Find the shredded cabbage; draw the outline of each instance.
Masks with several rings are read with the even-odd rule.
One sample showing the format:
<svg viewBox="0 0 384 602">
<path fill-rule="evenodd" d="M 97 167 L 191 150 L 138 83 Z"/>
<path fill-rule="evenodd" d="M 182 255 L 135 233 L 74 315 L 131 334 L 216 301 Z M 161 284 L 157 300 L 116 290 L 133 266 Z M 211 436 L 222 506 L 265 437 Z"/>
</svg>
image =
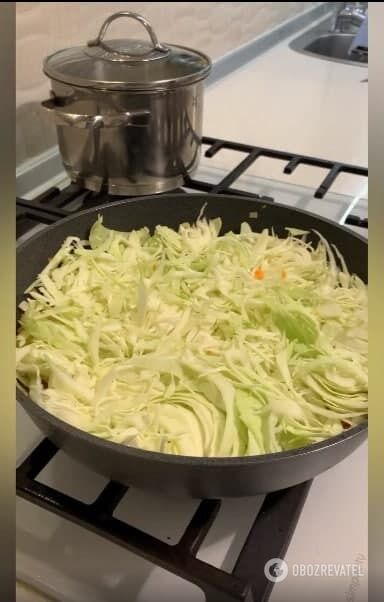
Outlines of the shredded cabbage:
<svg viewBox="0 0 384 602">
<path fill-rule="evenodd" d="M 26 292 L 17 340 L 17 376 L 37 404 L 66 422 L 99 437 L 130 446 L 172 454 L 218 457 L 251 455 L 288 450 L 324 440 L 367 418 L 367 286 L 356 276 L 349 273 L 342 257 L 320 236 L 316 249 L 305 241 L 305 232 L 289 229 L 287 238 L 279 238 L 266 230 L 255 233 L 244 223 L 239 234 L 230 232 L 220 237 L 221 221 L 200 219 L 193 225 L 182 224 L 177 231 L 159 225 L 152 236 L 147 228 L 129 232 L 118 232 L 105 228 L 100 217 L 90 230 L 89 241 L 69 237 Z"/>
</svg>

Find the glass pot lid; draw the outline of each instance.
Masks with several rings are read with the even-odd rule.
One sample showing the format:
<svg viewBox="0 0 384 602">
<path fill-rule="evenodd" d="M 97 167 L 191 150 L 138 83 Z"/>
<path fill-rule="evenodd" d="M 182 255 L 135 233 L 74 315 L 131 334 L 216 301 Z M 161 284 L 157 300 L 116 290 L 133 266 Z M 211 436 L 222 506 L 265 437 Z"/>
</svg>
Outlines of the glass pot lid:
<svg viewBox="0 0 384 602">
<path fill-rule="evenodd" d="M 206 55 L 198 51 L 181 46 L 160 43 L 149 22 L 143 16 L 127 11 L 121 11 L 110 16 L 103 24 L 97 37 L 83 46 L 64 49 L 56 52 L 45 59 L 43 69 L 45 74 L 52 79 L 75 86 L 107 90 L 146 90 L 167 89 L 190 84 L 205 78 L 211 70 L 211 61 Z M 141 23 L 149 34 L 149 40 L 124 39 L 104 40 L 109 26 L 113 21 L 123 17 L 134 19 Z"/>
</svg>

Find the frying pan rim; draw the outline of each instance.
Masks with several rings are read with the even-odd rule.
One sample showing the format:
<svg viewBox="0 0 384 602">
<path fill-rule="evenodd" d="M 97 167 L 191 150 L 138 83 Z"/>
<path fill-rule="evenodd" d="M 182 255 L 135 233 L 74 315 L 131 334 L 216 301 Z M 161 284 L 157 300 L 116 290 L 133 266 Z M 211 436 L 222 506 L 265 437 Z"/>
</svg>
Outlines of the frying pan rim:
<svg viewBox="0 0 384 602">
<path fill-rule="evenodd" d="M 88 444 L 93 445 L 110 452 L 118 452 L 130 460 L 136 458 L 161 463 L 181 465 L 211 467 L 215 469 L 228 466 L 246 466 L 266 463 L 284 461 L 293 457 L 306 456 L 313 454 L 327 448 L 341 445 L 345 441 L 353 438 L 368 430 L 368 419 L 353 427 L 345 430 L 341 433 L 320 442 L 290 450 L 249 456 L 227 457 L 215 457 L 176 455 L 139 449 L 103 439 L 73 426 L 50 413 L 35 402 L 25 393 L 18 382 L 16 388 L 16 397 L 21 406 L 30 406 L 33 415 L 34 413 L 57 429 L 77 438 Z M 274 202 L 270 202 L 239 195 L 212 194 L 208 193 L 169 193 L 167 197 L 180 197 L 181 199 L 199 197 L 204 203 L 204 199 L 221 199 L 227 197 L 232 201 L 245 200 L 259 206 L 273 206 L 312 217 L 318 222 L 322 222 L 347 233 L 352 237 L 368 245 L 367 238 L 329 219 L 304 210 Z M 16 252 L 16 257 L 35 240 L 43 236 L 48 230 L 52 231 L 69 221 L 74 221 L 83 214 L 96 214 L 100 211 L 116 206 L 127 205 L 134 203 L 142 203 L 148 200 L 158 199 L 158 194 L 130 199 L 124 199 L 90 208 L 64 218 L 37 232 L 18 246 Z"/>
<path fill-rule="evenodd" d="M 201 197 L 214 200 L 227 198 L 233 201 L 240 200 L 254 203 L 262 208 L 270 206 L 279 208 L 311 217 L 320 222 L 323 222 L 344 232 L 368 245 L 367 239 L 358 233 L 349 229 L 343 225 L 337 223 L 327 218 L 305 210 L 280 203 L 238 195 L 232 195 L 208 193 L 171 193 L 169 194 L 163 193 L 161 198 L 170 197 L 183 199 L 188 198 L 199 198 L 204 202 Z M 127 204 L 141 203 L 151 200 L 159 200 L 159 195 L 149 195 L 147 196 L 137 197 L 110 202 L 77 212 L 61 219 L 43 229 L 38 231 L 30 237 L 17 246 L 16 255 L 22 252 L 24 248 L 30 244 L 37 238 L 44 235 L 48 230 L 53 231 L 69 221 L 74 221 L 82 215 L 95 213 L 97 215 L 98 211 Z M 249 218 L 251 220 L 258 218 Z"/>
</svg>

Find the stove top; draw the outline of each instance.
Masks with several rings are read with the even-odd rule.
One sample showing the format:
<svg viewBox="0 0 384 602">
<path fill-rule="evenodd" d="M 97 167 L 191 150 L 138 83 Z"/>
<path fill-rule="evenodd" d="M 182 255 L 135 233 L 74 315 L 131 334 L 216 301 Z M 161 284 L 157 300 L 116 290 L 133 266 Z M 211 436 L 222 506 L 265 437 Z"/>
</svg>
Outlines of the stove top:
<svg viewBox="0 0 384 602">
<path fill-rule="evenodd" d="M 17 486 L 18 501 L 17 522 L 17 576 L 56 599 L 72 602 L 136 601 L 140 602 L 189 600 L 266 602 L 274 585 L 264 574 L 265 563 L 272 558 L 284 558 L 310 487 L 310 482 L 264 496 L 235 500 L 179 500 L 126 487 L 106 480 L 77 464 L 40 435 L 22 409 L 18 407 L 18 425 L 23 443 L 18 451 Z M 211 168 L 203 162 L 194 179 L 187 178 L 181 191 L 249 196 L 299 207 L 335 220 L 362 233 L 368 233 L 367 198 L 354 198 L 332 193 L 332 184 L 341 173 L 366 177 L 369 172 L 365 168 L 212 138 L 204 137 L 205 159 L 210 159 L 224 150 L 239 152 L 243 158 L 230 170 Z M 121 199 L 104 193 L 93 193 L 63 180 L 63 186 L 50 188 L 32 199 L 17 199 L 17 235 L 19 243 L 34 232 L 72 213 Z M 260 156 L 285 161 L 284 174 L 291 174 L 300 165 L 317 166 L 322 177 L 316 190 L 250 176 L 244 173 Z"/>
<path fill-rule="evenodd" d="M 248 196 L 271 202 L 275 201 L 295 205 L 313 212 L 333 218 L 346 225 L 356 227 L 362 230 L 367 229 L 368 223 L 367 213 L 359 207 L 356 213 L 357 200 L 361 204 L 361 199 L 356 199 L 338 194 L 332 194 L 332 185 L 341 174 L 351 174 L 365 178 L 369 175 L 367 168 L 307 156 L 208 137 L 203 137 L 204 159 L 212 159 L 224 151 L 233 151 L 243 158 L 230 170 L 207 169 L 206 164 L 198 170 L 195 178 L 186 178 L 183 188 L 171 192 L 207 192 L 219 194 Z M 78 184 L 65 184 L 63 188 L 54 187 L 46 190 L 32 199 L 17 199 L 17 238 L 19 239 L 37 226 L 41 227 L 54 222 L 74 212 L 122 199 L 122 196 L 112 196 L 103 191 L 98 193 L 82 189 Z M 282 174 L 291 175 L 301 164 L 319 169 L 319 186 L 313 190 L 266 180 L 245 175 L 247 170 L 257 159 L 265 157 L 285 162 Z M 329 204 L 338 205 L 341 215 L 335 215 Z M 270 189 L 275 189 L 271 195 Z"/>
<path fill-rule="evenodd" d="M 177 499 L 128 488 L 114 482 L 103 483 L 99 478 L 73 463 L 70 469 L 67 459 L 62 457 L 54 466 L 49 466 L 59 451 L 48 439 L 44 439 L 17 469 L 17 495 L 92 532 L 199 587 L 208 602 L 256 601 L 267 600 L 273 585 L 264 575 L 264 566 L 269 559 L 284 557 L 311 484 L 309 482 L 281 491 L 244 500 L 219 500 L 215 499 L 195 500 Z M 68 569 L 68 562 L 78 562 L 76 556 L 84 552 L 84 537 L 80 551 L 66 539 L 67 550 L 61 548 L 62 537 L 55 535 L 51 560 Z M 87 472 L 87 488 L 77 483 L 68 484 L 69 471 L 75 466 L 75 475 Z M 92 554 L 90 565 L 101 563 L 100 571 L 110 571 L 110 562 L 104 560 L 91 548 L 87 552 Z M 126 571 L 130 570 L 131 557 L 123 555 L 115 567 L 117 583 L 122 577 L 121 561 L 126 562 Z M 235 536 L 241 539 L 225 549 L 222 539 Z M 99 597 L 89 593 L 80 600 L 104 601 L 105 592 Z M 165 600 L 180 600 L 178 585 L 171 595 L 167 592 Z M 112 586 L 109 600 L 120 600 L 121 588 L 114 592 Z M 247 518 L 233 523 L 233 517 L 245 510 Z M 67 591 L 68 600 L 79 600 L 77 592 Z M 34 559 L 37 567 L 40 554 L 37 548 Z M 136 600 L 131 591 L 126 601 Z M 189 584 L 183 584 L 184 598 Z M 41 474 L 48 469 L 52 474 Z M 66 491 L 71 490 L 77 493 L 71 495 Z M 156 600 L 162 600 L 160 591 Z M 225 558 L 219 558 L 224 550 Z M 153 598 L 142 597 L 150 602 Z M 53 477 L 55 488 L 51 487 Z M 221 569 L 216 565 L 221 561 Z M 63 479 L 63 470 L 67 473 Z"/>
</svg>

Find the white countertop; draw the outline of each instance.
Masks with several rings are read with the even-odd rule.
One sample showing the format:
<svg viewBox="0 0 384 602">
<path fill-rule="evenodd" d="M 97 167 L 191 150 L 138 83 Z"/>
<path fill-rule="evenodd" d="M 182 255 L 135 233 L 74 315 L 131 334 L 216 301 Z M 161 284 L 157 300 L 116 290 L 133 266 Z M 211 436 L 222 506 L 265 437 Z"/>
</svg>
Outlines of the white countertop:
<svg viewBox="0 0 384 602">
<path fill-rule="evenodd" d="M 206 135 L 343 162 L 366 166 L 368 161 L 368 84 L 361 81 L 369 76 L 367 67 L 358 65 L 352 66 L 302 54 L 289 48 L 289 42 L 299 36 L 300 32 L 282 42 L 236 71 L 208 87 L 206 91 L 203 130 Z M 256 161 L 246 173 L 309 186 L 319 184 L 319 168 L 299 166 L 292 176 L 282 175 L 283 162 L 261 158 Z M 365 179 L 342 174 L 335 181 L 332 191 L 347 194 L 358 194 L 366 184 Z M 233 163 L 235 155 L 226 150 L 209 161 L 227 167 Z"/>
<path fill-rule="evenodd" d="M 360 81 L 366 77 L 366 69 L 305 56 L 290 49 L 286 40 L 229 76 L 209 87 L 205 95 L 204 134 L 252 144 L 363 165 L 367 165 L 367 85 Z M 154 593 L 169 592 L 168 600 L 188 599 L 202 600 L 201 591 L 173 577 L 172 591 L 167 589 L 169 574 L 108 543 L 101 545 L 101 540 L 91 533 L 69 523 L 64 527 L 58 519 L 22 500 L 18 500 L 18 556 L 19 576 L 28 580 L 34 574 L 34 586 L 49 579 L 49 587 L 42 588 L 53 595 L 65 591 L 66 600 L 101 602 L 111 593 L 111 599 L 119 599 L 119 591 L 135 591 L 140 602 L 152 602 Z M 315 479 L 286 556 L 289 567 L 296 563 L 320 563 L 353 564 L 359 556 L 367 557 L 367 445 L 363 445 L 342 463 Z M 275 585 L 269 602 L 278 602 L 331 599 L 335 602 L 347 600 L 348 589 L 352 584 L 351 577 L 318 578 L 314 577 L 300 578 L 289 575 L 285 581 Z M 318 186 L 320 170 L 302 167 L 292 176 L 283 176 L 281 162 L 260 159 L 247 172 L 246 177 L 261 176 L 304 186 Z M 340 176 L 332 189 L 336 194 L 327 201 L 319 201 L 320 213 L 328 213 L 327 206 L 339 202 L 341 212 L 345 195 L 366 195 L 366 181 L 359 178 Z M 39 433 L 18 407 L 18 443 L 35 440 Z M 207 559 L 217 558 L 220 541 L 236 539 L 229 518 L 220 535 L 212 536 L 212 544 L 207 547 Z M 239 154 L 221 152 L 213 159 L 202 159 L 202 166 L 227 168 L 239 161 Z M 353 584 L 353 602 L 367 602 L 366 564 L 362 563 L 365 575 Z M 251 518 L 254 501 L 227 501 L 238 518 L 247 512 Z M 64 463 L 59 471 L 52 469 L 57 478 L 63 473 L 67 488 L 73 480 L 79 483 Z M 19 590 L 17 600 L 34 600 L 31 594 Z M 83 569 L 89 582 L 82 588 Z M 288 199 L 289 193 L 282 188 L 282 195 Z M 99 487 L 99 478 L 94 475 L 95 483 Z M 275 197 L 279 201 L 279 186 L 277 190 Z"/>
</svg>

